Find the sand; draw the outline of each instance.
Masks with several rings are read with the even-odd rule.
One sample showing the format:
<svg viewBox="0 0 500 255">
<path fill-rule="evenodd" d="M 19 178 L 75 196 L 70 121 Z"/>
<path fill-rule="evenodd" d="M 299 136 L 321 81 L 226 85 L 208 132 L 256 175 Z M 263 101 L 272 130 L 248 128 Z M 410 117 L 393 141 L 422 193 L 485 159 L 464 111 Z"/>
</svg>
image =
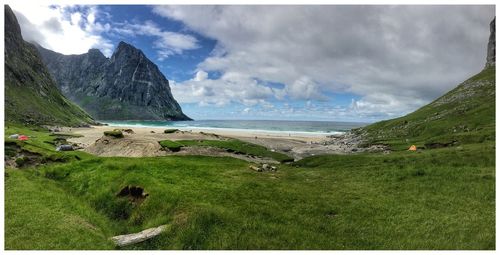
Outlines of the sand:
<svg viewBox="0 0 500 255">
<path fill-rule="evenodd" d="M 300 159 L 307 156 L 323 154 L 341 154 L 350 153 L 351 148 L 335 141 L 336 138 L 327 137 L 326 135 L 305 135 L 294 133 L 286 133 L 246 130 L 214 129 L 185 129 L 179 128 L 178 132 L 167 134 L 164 133 L 165 128 L 145 127 L 132 127 L 133 133 L 124 133 L 125 138 L 119 139 L 103 136 L 103 132 L 118 129 L 129 129 L 129 127 L 105 126 L 93 126 L 88 128 L 63 128 L 61 132 L 69 132 L 83 135 L 83 137 L 72 138 L 68 140 L 79 145 L 87 152 L 99 156 L 150 157 L 154 156 L 177 155 L 197 155 L 220 156 L 230 156 L 254 162 L 269 163 L 276 163 L 276 161 L 266 158 L 259 158 L 243 155 L 238 155 L 214 148 L 198 148 L 188 147 L 184 148 L 179 152 L 171 152 L 163 150 L 157 142 L 163 140 L 205 140 L 210 139 L 214 140 L 223 139 L 234 138 L 264 146 L 271 150 L 287 154 L 297 159 Z"/>
</svg>

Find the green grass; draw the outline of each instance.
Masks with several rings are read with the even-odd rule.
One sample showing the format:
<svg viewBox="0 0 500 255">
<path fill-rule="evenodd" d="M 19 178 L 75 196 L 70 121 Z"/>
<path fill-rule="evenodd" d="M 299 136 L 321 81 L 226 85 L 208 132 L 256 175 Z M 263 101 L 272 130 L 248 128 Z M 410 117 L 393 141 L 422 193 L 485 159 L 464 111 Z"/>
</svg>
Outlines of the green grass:
<svg viewBox="0 0 500 255">
<path fill-rule="evenodd" d="M 53 181 L 38 176 L 37 172 L 29 171 L 7 170 L 8 175 L 5 179 L 5 203 L 6 207 L 5 214 L 5 249 L 35 249 L 39 250 L 56 249 L 113 249 L 115 245 L 106 238 L 112 233 L 114 228 L 104 216 L 96 212 L 91 206 L 81 199 L 70 194 Z"/>
<path fill-rule="evenodd" d="M 170 150 L 175 152 L 180 151 L 181 148 L 184 147 L 182 144 L 172 141 L 168 140 L 164 140 L 159 142 L 159 144 L 164 148 L 166 148 Z"/>
<path fill-rule="evenodd" d="M 169 134 L 170 133 L 174 133 L 180 130 L 176 129 L 167 129 L 163 131 L 165 132 L 163 133 Z"/>
<path fill-rule="evenodd" d="M 332 155 L 307 158 L 289 165 L 281 165 L 276 173 L 259 173 L 248 169 L 250 163 L 238 159 L 197 156 L 174 156 L 150 158 L 99 158 L 82 154 L 83 159 L 51 164 L 21 170 L 7 169 L 5 201 L 6 249 L 114 249 L 108 238 L 115 235 L 135 232 L 164 224 L 170 225 L 165 233 L 143 243 L 125 247 L 129 249 L 495 249 L 495 143 L 485 141 L 484 143 L 415 152 L 400 151 L 389 154 Z M 141 203 L 135 204 L 115 195 L 127 185 L 140 186 L 150 195 Z M 31 131 L 43 139 L 54 138 L 40 131 Z M 33 139 L 27 142 L 47 147 L 46 143 Z"/>
<path fill-rule="evenodd" d="M 287 155 L 281 153 L 275 152 L 269 150 L 265 147 L 235 139 L 230 139 L 228 140 L 185 140 L 177 141 L 175 142 L 187 146 L 205 146 L 210 147 L 221 148 L 232 152 L 250 155 L 271 158 L 283 163 L 286 162 L 293 162 L 293 158 Z"/>
</svg>

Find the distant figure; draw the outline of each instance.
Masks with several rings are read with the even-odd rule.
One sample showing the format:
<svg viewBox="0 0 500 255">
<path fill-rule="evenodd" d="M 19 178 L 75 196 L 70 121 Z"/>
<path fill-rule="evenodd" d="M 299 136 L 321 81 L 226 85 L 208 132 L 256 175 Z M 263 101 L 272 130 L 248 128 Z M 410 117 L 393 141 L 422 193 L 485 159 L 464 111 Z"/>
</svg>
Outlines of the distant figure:
<svg viewBox="0 0 500 255">
<path fill-rule="evenodd" d="M 289 134 L 289 138 L 291 136 L 290 132 Z"/>
<path fill-rule="evenodd" d="M 255 136 L 255 139 L 257 139 L 257 136 Z"/>
</svg>

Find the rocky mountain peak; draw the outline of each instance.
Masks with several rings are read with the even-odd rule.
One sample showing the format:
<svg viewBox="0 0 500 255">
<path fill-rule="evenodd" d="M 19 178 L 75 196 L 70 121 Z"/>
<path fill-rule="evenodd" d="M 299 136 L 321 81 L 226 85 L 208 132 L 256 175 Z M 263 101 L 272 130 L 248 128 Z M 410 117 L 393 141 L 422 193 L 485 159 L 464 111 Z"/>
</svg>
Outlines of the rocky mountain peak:
<svg viewBox="0 0 500 255">
<path fill-rule="evenodd" d="M 8 44 L 9 48 L 13 49 L 18 47 L 23 41 L 23 39 L 21 35 L 21 30 L 16 17 L 13 12 L 11 8 L 7 5 L 5 5 L 5 13 L 4 11 L 5 19 L 5 27 L 4 25 L 5 33 L 5 43 Z"/>
<path fill-rule="evenodd" d="M 139 54 L 143 54 L 141 50 L 138 49 L 132 45 L 127 43 L 123 41 L 120 41 L 118 45 L 113 54 L 114 55 L 128 54 L 129 55 L 133 54 L 135 55 Z"/>
<path fill-rule="evenodd" d="M 495 57 L 496 49 L 495 30 L 495 21 L 496 17 L 491 21 L 490 26 L 490 35 L 487 50 L 487 58 L 486 67 L 493 66 L 495 65 L 495 61 L 496 61 Z"/>
<path fill-rule="evenodd" d="M 155 64 L 147 58 L 141 50 L 123 41 L 117 46 L 112 56 L 108 59 L 98 50 L 93 49 L 85 54 L 67 56 L 39 47 L 42 57 L 63 93 L 87 111 L 97 119 L 104 120 L 190 120 L 190 118 L 183 114 L 181 108 L 172 95 L 168 81 Z"/>
</svg>

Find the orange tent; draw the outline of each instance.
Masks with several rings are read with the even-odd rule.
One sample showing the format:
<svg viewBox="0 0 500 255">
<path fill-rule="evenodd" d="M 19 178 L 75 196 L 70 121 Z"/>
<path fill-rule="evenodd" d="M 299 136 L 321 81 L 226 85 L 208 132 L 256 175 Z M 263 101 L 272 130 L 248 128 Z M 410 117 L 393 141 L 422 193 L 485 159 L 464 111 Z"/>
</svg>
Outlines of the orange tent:
<svg viewBox="0 0 500 255">
<path fill-rule="evenodd" d="M 411 145 L 408 150 L 411 151 L 416 151 L 417 149 L 415 145 Z"/>
</svg>

